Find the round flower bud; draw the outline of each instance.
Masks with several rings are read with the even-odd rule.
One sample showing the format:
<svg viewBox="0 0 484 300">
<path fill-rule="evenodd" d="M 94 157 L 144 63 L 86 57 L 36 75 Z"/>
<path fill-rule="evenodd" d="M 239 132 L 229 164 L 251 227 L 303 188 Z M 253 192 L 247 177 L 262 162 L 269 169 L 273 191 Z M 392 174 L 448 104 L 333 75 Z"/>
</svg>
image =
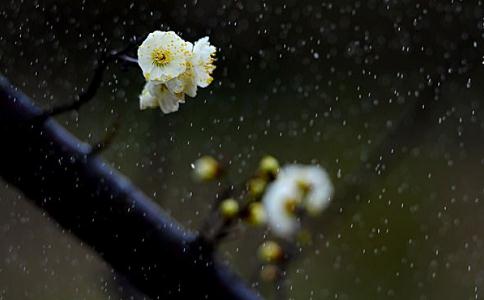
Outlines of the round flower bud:
<svg viewBox="0 0 484 300">
<path fill-rule="evenodd" d="M 195 162 L 192 166 L 195 178 L 202 181 L 209 181 L 217 178 L 220 174 L 221 169 L 219 164 L 213 157 L 209 156 L 204 156 L 195 161 Z"/>
<path fill-rule="evenodd" d="M 264 265 L 261 270 L 260 273 L 260 279 L 266 282 L 272 282 L 276 280 L 278 276 L 279 270 L 279 269 L 277 266 L 269 264 L 270 265 Z"/>
<path fill-rule="evenodd" d="M 264 192 L 267 185 L 267 181 L 262 178 L 254 178 L 249 181 L 248 186 L 249 194 L 255 197 L 257 197 L 261 196 Z"/>
<path fill-rule="evenodd" d="M 265 224 L 266 220 L 266 215 L 264 207 L 262 203 L 258 202 L 254 202 L 249 205 L 248 210 L 248 215 L 247 213 L 246 219 L 247 223 L 248 223 L 252 225 L 257 226 Z"/>
<path fill-rule="evenodd" d="M 262 244 L 258 249 L 258 257 L 262 262 L 269 263 L 279 262 L 283 257 L 283 251 L 281 247 L 277 242 L 273 241 L 267 241 Z"/>
<path fill-rule="evenodd" d="M 219 210 L 221 214 L 224 218 L 229 219 L 233 218 L 238 215 L 239 211 L 239 206 L 238 202 L 234 199 L 233 198 L 229 198 L 224 200 L 220 203 Z"/>
<path fill-rule="evenodd" d="M 259 165 L 259 169 L 263 175 L 268 175 L 274 176 L 278 173 L 279 169 L 279 163 L 275 157 L 268 155 L 264 157 L 263 157 Z"/>
</svg>

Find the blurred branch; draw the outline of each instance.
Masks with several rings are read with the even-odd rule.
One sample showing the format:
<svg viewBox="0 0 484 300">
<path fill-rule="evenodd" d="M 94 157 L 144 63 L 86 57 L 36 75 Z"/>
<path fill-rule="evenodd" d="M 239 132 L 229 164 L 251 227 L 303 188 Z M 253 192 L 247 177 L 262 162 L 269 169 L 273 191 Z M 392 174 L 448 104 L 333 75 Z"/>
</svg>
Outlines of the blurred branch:
<svg viewBox="0 0 484 300">
<path fill-rule="evenodd" d="M 118 132 L 121 125 L 121 118 L 118 114 L 114 120 L 111 128 L 107 128 L 106 130 L 107 130 L 104 137 L 92 147 L 90 154 L 91 155 L 95 155 L 100 153 L 109 147 L 112 143 Z"/>
<path fill-rule="evenodd" d="M 438 111 L 447 104 L 448 98 L 440 98 L 440 91 L 444 83 L 461 79 L 467 80 L 472 77 L 473 73 L 481 69 L 484 54 L 481 48 L 475 46 L 474 42 L 481 34 L 473 28 L 469 32 L 469 39 L 460 42 L 452 49 L 460 58 L 448 60 L 440 66 L 434 68 L 426 77 L 426 82 L 420 88 L 413 103 L 408 105 L 397 122 L 389 129 L 387 133 L 372 150 L 367 159 L 356 172 L 346 177 L 342 185 L 336 193 L 335 197 L 323 217 L 323 232 L 331 232 L 332 228 L 354 214 L 368 196 L 377 182 L 390 173 L 392 168 L 396 167 L 404 155 L 408 155 L 411 150 L 421 144 L 427 133 L 438 124 L 432 114 L 437 115 Z M 420 71 L 425 70 L 420 67 Z"/>
<path fill-rule="evenodd" d="M 379 144 L 369 153 L 368 158 L 355 172 L 345 177 L 343 182 L 335 194 L 335 197 L 321 219 L 322 224 L 321 228 L 324 233 L 330 232 L 353 216 L 358 210 L 370 193 L 374 189 L 377 182 L 390 173 L 392 168 L 396 166 L 401 159 L 403 155 L 407 154 L 416 146 L 420 143 L 422 139 L 432 126 L 429 119 L 429 115 L 433 110 L 435 105 L 440 105 L 441 103 L 434 101 L 438 94 L 440 82 L 432 82 L 422 89 L 416 100 L 405 109 L 400 118 L 381 140 Z"/>
<path fill-rule="evenodd" d="M 381 180 L 390 173 L 393 168 L 397 167 L 402 158 L 410 153 L 412 149 L 419 146 L 426 135 L 437 123 L 431 115 L 436 115 L 438 111 L 447 105 L 447 99 L 440 98 L 440 91 L 442 84 L 451 78 L 456 80 L 459 76 L 468 78 L 476 68 L 480 66 L 482 54 L 474 54 L 472 59 L 458 61 L 458 65 L 450 65 L 444 66 L 435 72 L 433 78 L 427 77 L 427 83 L 419 91 L 413 103 L 407 105 L 401 116 L 371 151 L 366 161 L 352 174 L 346 176 L 335 194 L 335 197 L 321 219 L 320 225 L 323 234 L 332 232 L 355 214 Z M 461 45 L 462 51 L 467 48 Z"/>
<path fill-rule="evenodd" d="M 66 230 L 93 248 L 115 269 L 122 274 L 138 289 L 154 299 L 260 299 L 258 295 L 249 288 L 214 257 L 213 248 L 195 235 L 176 223 L 129 181 L 97 156 L 91 154 L 92 148 L 76 139 L 53 119 L 47 118 L 44 123 L 37 120 L 44 113 L 32 104 L 31 100 L 5 79 L 0 76 L 0 133 L 3 143 L 0 149 L 0 176 L 23 192 L 30 200 L 47 213 Z"/>
<path fill-rule="evenodd" d="M 291 263 L 298 257 L 298 252 L 294 243 L 281 241 L 280 242 L 284 250 L 284 256 L 281 261 L 276 264 L 278 269 L 278 271 L 275 283 L 275 300 L 282 300 L 289 299 L 288 278 L 288 270 Z"/>
</svg>

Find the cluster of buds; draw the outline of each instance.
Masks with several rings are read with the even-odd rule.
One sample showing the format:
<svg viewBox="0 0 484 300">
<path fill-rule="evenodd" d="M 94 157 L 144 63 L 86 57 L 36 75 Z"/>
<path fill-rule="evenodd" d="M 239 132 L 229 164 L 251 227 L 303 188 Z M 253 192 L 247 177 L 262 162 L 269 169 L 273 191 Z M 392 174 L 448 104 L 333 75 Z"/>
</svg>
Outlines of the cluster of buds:
<svg viewBox="0 0 484 300">
<path fill-rule="evenodd" d="M 268 155 L 261 159 L 256 175 L 248 181 L 247 185 L 248 189 L 249 195 L 256 199 L 260 199 L 263 195 L 267 187 L 276 177 L 278 173 L 280 168 L 279 163 L 276 158 Z"/>
<path fill-rule="evenodd" d="M 281 168 L 277 159 L 271 156 L 264 156 L 260 162 L 256 174 L 247 181 L 245 201 L 239 202 L 235 195 L 220 202 L 219 207 L 220 214 L 224 219 L 240 218 L 253 225 L 267 224 L 272 233 L 280 238 L 291 239 L 298 233 L 301 227 L 300 217 L 304 215 L 313 216 L 317 215 L 326 208 L 330 201 L 333 191 L 333 187 L 328 174 L 322 167 L 314 165 L 306 165 L 290 164 Z M 202 156 L 192 166 L 195 178 L 201 181 L 208 181 L 217 179 L 223 174 L 221 166 L 216 159 L 210 156 Z"/>
<path fill-rule="evenodd" d="M 315 165 L 306 165 L 292 164 L 280 167 L 278 160 L 271 156 L 266 156 L 261 159 L 256 174 L 245 182 L 246 189 L 239 195 L 232 195 L 228 198 L 218 203 L 218 214 L 224 220 L 224 224 L 234 223 L 225 221 L 241 220 L 248 224 L 255 226 L 261 226 L 266 225 L 274 237 L 287 244 L 287 242 L 294 242 L 297 237 L 305 236 L 308 241 L 308 231 L 303 230 L 301 220 L 302 216 L 315 216 L 324 210 L 330 202 L 333 192 L 333 186 L 328 174 L 322 167 Z M 279 266 L 286 257 L 284 249 L 274 240 L 262 242 L 258 251 L 258 257 L 262 264 L 261 277 L 265 280 L 270 280 L 278 274 Z M 221 166 L 213 157 L 203 156 L 192 165 L 195 177 L 199 180 L 206 181 L 218 179 L 223 174 Z"/>
<path fill-rule="evenodd" d="M 262 243 L 259 247 L 257 253 L 258 260 L 261 262 L 260 278 L 264 281 L 269 282 L 275 281 L 281 272 L 280 268 L 280 264 L 283 262 L 285 254 L 282 246 L 278 242 L 271 240 Z"/>
</svg>

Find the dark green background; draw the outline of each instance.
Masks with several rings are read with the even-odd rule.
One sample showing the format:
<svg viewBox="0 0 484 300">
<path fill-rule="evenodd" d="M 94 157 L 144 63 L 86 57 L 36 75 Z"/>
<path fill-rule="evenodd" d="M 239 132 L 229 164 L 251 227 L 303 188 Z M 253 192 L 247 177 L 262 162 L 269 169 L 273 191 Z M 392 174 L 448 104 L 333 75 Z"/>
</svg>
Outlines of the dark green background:
<svg viewBox="0 0 484 300">
<path fill-rule="evenodd" d="M 484 285 L 484 119 L 483 96 L 484 10 L 480 1 L 287 1 L 69 1 L 34 1 L 2 0 L 0 4 L 0 71 L 44 108 L 67 102 L 88 83 L 99 50 L 121 48 L 132 35 L 142 36 L 156 29 L 175 29 L 183 38 L 193 41 L 207 34 L 219 50 L 214 83 L 174 114 L 164 115 L 158 110 L 138 111 L 138 95 L 144 84 L 140 69 L 111 66 L 105 77 L 105 83 L 94 100 L 76 113 L 69 113 L 57 119 L 82 140 L 92 143 L 100 139 L 119 113 L 122 125 L 114 144 L 103 155 L 113 166 L 121 171 L 183 224 L 196 230 L 218 189 L 216 184 L 197 184 L 191 178 L 190 163 L 203 154 L 213 154 L 229 166 L 229 179 L 236 183 L 250 175 L 262 155 L 271 153 L 283 162 L 322 163 L 328 170 L 340 194 L 341 180 L 359 168 L 367 156 L 415 101 L 415 92 L 428 83 L 428 76 L 434 79 L 443 76 L 439 100 L 427 99 L 434 104 L 428 120 L 416 132 L 412 147 L 399 146 L 393 168 L 379 176 L 368 188 L 370 194 L 359 200 L 355 211 L 329 228 L 322 228 L 324 220 L 313 222 L 314 243 L 290 267 L 290 297 L 298 299 L 480 299 Z M 127 299 L 119 289 L 123 284 L 95 253 L 57 226 L 24 199 L 20 192 L 0 182 L 0 299 Z M 246 278 L 251 280 L 257 267 L 255 250 L 263 235 L 249 230 L 222 246 L 221 256 Z M 269 299 L 274 294 L 270 285 L 262 283 L 261 290 Z M 458 68 L 469 64 L 471 71 Z"/>
</svg>

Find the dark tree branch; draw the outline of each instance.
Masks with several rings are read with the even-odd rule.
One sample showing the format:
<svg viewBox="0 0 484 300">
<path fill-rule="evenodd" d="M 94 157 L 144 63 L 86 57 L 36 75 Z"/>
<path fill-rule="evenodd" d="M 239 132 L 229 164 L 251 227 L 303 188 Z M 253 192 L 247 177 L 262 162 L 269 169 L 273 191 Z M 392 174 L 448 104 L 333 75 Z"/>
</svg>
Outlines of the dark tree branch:
<svg viewBox="0 0 484 300">
<path fill-rule="evenodd" d="M 90 155 L 91 147 L 77 140 L 53 119 L 47 118 L 43 123 L 37 120 L 44 113 L 32 104 L 30 100 L 0 76 L 0 133 L 3 142 L 0 148 L 0 176 L 15 186 L 63 227 L 96 250 L 102 257 L 141 291 L 155 299 L 260 299 L 258 295 L 250 289 L 214 258 L 212 247 L 174 221 L 124 177 L 95 155 Z"/>
</svg>

